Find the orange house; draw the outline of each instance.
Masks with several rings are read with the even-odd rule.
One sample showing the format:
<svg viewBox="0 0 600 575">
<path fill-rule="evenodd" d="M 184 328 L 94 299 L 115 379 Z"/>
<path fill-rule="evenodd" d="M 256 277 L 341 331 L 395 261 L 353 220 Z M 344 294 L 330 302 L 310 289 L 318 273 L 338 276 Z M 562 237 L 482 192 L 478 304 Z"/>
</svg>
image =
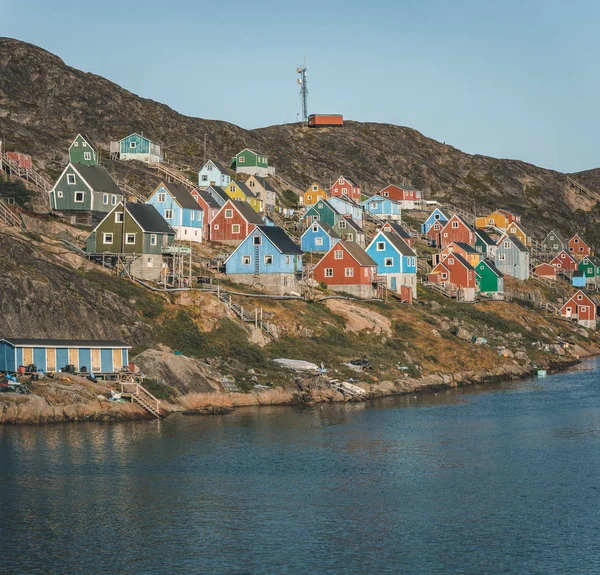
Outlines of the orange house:
<svg viewBox="0 0 600 575">
<path fill-rule="evenodd" d="M 571 255 L 578 259 L 583 259 L 584 257 L 592 255 L 592 251 L 590 247 L 580 236 L 576 234 L 568 241 L 568 250 Z"/>
<path fill-rule="evenodd" d="M 473 267 L 477 266 L 481 259 L 481 253 L 471 246 L 462 242 L 453 242 L 438 254 L 434 254 L 433 259 L 433 264 L 435 265 L 440 262 L 443 262 L 450 254 L 459 254 Z"/>
<path fill-rule="evenodd" d="M 475 245 L 475 234 L 471 227 L 458 215 L 454 214 L 438 234 L 436 245 L 442 248 L 442 249 L 454 242 L 462 242 L 471 245 Z"/>
<path fill-rule="evenodd" d="M 430 227 L 428 231 L 426 232 L 426 236 L 429 242 L 439 248 L 440 234 L 446 223 L 445 221 L 436 220 Z"/>
<path fill-rule="evenodd" d="M 568 272 L 572 272 L 577 270 L 577 262 L 573 256 L 572 256 L 564 250 L 556 256 L 551 260 L 550 264 L 556 268 Z"/>
<path fill-rule="evenodd" d="M 575 295 L 570 298 L 560 309 L 561 316 L 567 319 L 576 319 L 578 324 L 591 329 L 596 329 L 597 311 L 597 306 L 595 302 L 581 290 L 578 290 Z"/>
<path fill-rule="evenodd" d="M 503 209 L 499 209 L 486 216 L 476 218 L 476 227 L 479 229 L 483 229 L 490 226 L 497 228 L 503 231 L 506 231 L 510 223 L 514 222 L 519 223 L 520 221 L 520 217 L 515 215 L 508 211 Z"/>
<path fill-rule="evenodd" d="M 358 204 L 361 204 L 361 189 L 351 178 L 340 176 L 329 190 L 329 195 L 333 197 L 339 197 L 346 195 L 352 200 Z"/>
<path fill-rule="evenodd" d="M 476 287 L 476 271 L 460 254 L 454 253 L 438 263 L 428 275 L 428 281 L 437 284 L 451 292 L 455 292 L 460 300 L 465 301 L 472 301 L 475 299 Z"/>
<path fill-rule="evenodd" d="M 299 199 L 299 203 L 304 206 L 311 206 L 317 203 L 321 199 L 327 199 L 328 195 L 320 185 L 315 182 L 314 181 L 304 193 L 300 195 Z"/>
</svg>

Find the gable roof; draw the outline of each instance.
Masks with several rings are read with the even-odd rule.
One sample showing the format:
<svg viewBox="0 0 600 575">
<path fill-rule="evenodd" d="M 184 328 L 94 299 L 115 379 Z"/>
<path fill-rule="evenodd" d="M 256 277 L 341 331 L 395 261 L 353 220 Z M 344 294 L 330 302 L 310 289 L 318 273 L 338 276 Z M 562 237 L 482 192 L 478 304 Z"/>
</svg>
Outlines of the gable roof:
<svg viewBox="0 0 600 575">
<path fill-rule="evenodd" d="M 472 227 L 459 215 L 457 214 L 453 214 L 448 220 L 446 224 L 447 225 L 454 219 L 459 221 L 461 223 L 471 231 L 473 231 Z"/>
<path fill-rule="evenodd" d="M 196 188 L 195 193 L 201 198 L 205 201 L 209 208 L 217 209 L 217 211 L 220 207 L 212 195 L 205 190 L 197 190 Z"/>
<path fill-rule="evenodd" d="M 256 194 L 252 191 L 250 189 L 245 183 L 241 181 L 234 180 L 227 186 L 229 187 L 233 185 L 236 185 L 244 195 L 248 196 L 252 198 L 256 198 Z"/>
<path fill-rule="evenodd" d="M 333 185 L 337 184 L 338 183 L 340 178 L 342 178 L 352 186 L 355 187 L 359 187 L 352 178 L 341 175 L 336 181 Z"/>
<path fill-rule="evenodd" d="M 384 225 L 388 225 L 392 230 L 402 238 L 405 239 L 412 239 L 412 237 L 401 225 L 396 222 L 392 221 L 387 221 Z"/>
<path fill-rule="evenodd" d="M 488 259 L 483 259 L 479 262 L 478 266 L 482 264 L 484 264 L 498 277 L 503 277 L 503 273 L 499 270 L 498 269 L 492 261 Z"/>
<path fill-rule="evenodd" d="M 353 207 L 359 207 L 360 205 L 358 204 L 353 200 L 345 193 L 344 193 L 340 196 L 334 196 L 330 198 L 330 201 L 342 202 L 343 203 L 351 205 Z M 384 198 L 382 199 L 386 199 L 388 198 Z"/>
<path fill-rule="evenodd" d="M 451 242 L 454 244 L 459 247 L 467 253 L 472 253 L 479 254 L 479 252 L 473 247 L 463 242 Z"/>
<path fill-rule="evenodd" d="M 396 251 L 402 255 L 410 257 L 416 257 L 417 253 L 396 234 L 386 232 L 380 229 L 377 234 L 373 240 L 370 245 L 376 240 L 379 235 L 382 235 L 396 250 Z"/>
<path fill-rule="evenodd" d="M 275 192 L 274 188 L 272 187 L 270 183 L 266 178 L 259 176 L 254 175 L 254 177 L 260 184 L 265 190 Z"/>
<path fill-rule="evenodd" d="M 257 156 L 259 156 L 259 155 L 266 159 L 268 159 L 266 155 L 255 151 L 249 148 L 245 148 L 243 149 L 235 155 L 235 157 L 239 156 L 241 154 L 246 151 L 248 151 Z"/>
<path fill-rule="evenodd" d="M 313 225 L 318 225 L 332 238 L 336 239 L 340 239 L 340 237 L 334 229 L 326 222 L 318 220 L 314 222 L 309 226 L 308 226 L 303 235 L 309 231 Z"/>
<path fill-rule="evenodd" d="M 160 214 L 153 205 L 149 204 L 132 202 L 126 202 L 126 208 L 128 212 L 140 226 L 144 232 L 162 233 L 173 234 L 175 233 L 173 229 Z"/>
<path fill-rule="evenodd" d="M 554 235 L 561 243 L 565 244 L 564 236 L 557 230 L 551 230 L 544 239 L 544 243 L 550 236 L 550 235 Z"/>
<path fill-rule="evenodd" d="M 520 251 L 528 253 L 528 250 L 524 244 L 519 240 L 517 236 L 510 234 L 504 233 L 498 241 L 498 246 L 500 246 L 505 239 L 510 240 Z"/>
<path fill-rule="evenodd" d="M 567 250 L 563 249 L 556 255 L 554 257 L 551 261 L 553 261 L 558 258 L 559 260 L 562 253 L 563 254 L 564 254 L 574 262 L 576 262 L 576 260 L 574 256 L 570 254 Z"/>
<path fill-rule="evenodd" d="M 76 340 L 54 339 L 20 338 L 13 338 L 7 337 L 0 340 L 8 343 L 14 346 L 43 347 L 63 347 L 102 348 L 125 348 L 130 349 L 132 346 L 117 340 Z"/>
<path fill-rule="evenodd" d="M 341 245 L 357 262 L 360 266 L 377 266 L 376 262 L 368 255 L 366 251 L 357 244 L 353 242 L 340 241 L 331 249 L 333 249 Z"/>
<path fill-rule="evenodd" d="M 116 183 L 103 166 L 90 166 L 82 164 L 69 164 L 73 170 L 77 172 L 90 187 L 94 191 L 124 195 Z"/>
<path fill-rule="evenodd" d="M 442 215 L 445 220 L 446 221 L 450 220 L 449 219 L 442 211 L 439 207 L 435 207 L 429 215 L 426 220 L 427 222 L 436 212 Z"/>
<path fill-rule="evenodd" d="M 577 238 L 581 241 L 579 242 L 582 243 L 589 247 L 589 245 L 579 234 L 575 234 L 567 241 L 570 242 L 576 238 Z"/>
<path fill-rule="evenodd" d="M 257 225 L 257 227 L 282 254 L 290 255 L 303 254 L 302 250 L 294 242 L 284 229 L 278 226 Z"/>
<path fill-rule="evenodd" d="M 88 136 L 82 133 L 78 133 L 76 137 L 73 140 L 70 146 L 69 147 L 69 151 L 78 137 L 80 137 L 85 141 L 87 145 L 91 148 L 97 153 L 98 151 L 96 147 Z"/>
<path fill-rule="evenodd" d="M 581 260 L 580 264 L 583 262 L 588 261 L 597 267 L 600 267 L 600 258 L 594 255 L 588 255 L 590 256 L 586 256 Z"/>
<path fill-rule="evenodd" d="M 217 161 L 212 159 L 208 159 L 204 166 L 203 166 L 201 170 L 205 168 L 209 163 L 211 163 L 222 173 L 227 175 L 228 174 L 228 170 L 221 163 Z"/>
<path fill-rule="evenodd" d="M 216 195 L 217 195 L 226 202 L 230 200 L 231 199 L 230 197 L 221 186 L 210 186 L 204 190 L 208 192 L 209 189 L 214 191 Z"/>
<path fill-rule="evenodd" d="M 306 213 L 304 217 L 312 210 L 317 210 L 317 208 L 318 204 L 322 203 L 327 207 L 336 215 L 341 215 L 334 206 L 332 206 L 330 202 L 327 199 L 321 198 L 316 203 L 312 205 Z"/>
<path fill-rule="evenodd" d="M 447 257 L 444 261 L 448 261 L 449 258 L 455 258 L 460 262 L 468 269 L 472 270 L 476 269 L 460 254 L 454 252 Z"/>
<path fill-rule="evenodd" d="M 163 182 L 160 184 L 172 195 L 182 208 L 196 210 L 200 209 L 200 207 L 187 188 L 183 184 L 172 182 L 167 183 Z"/>
<path fill-rule="evenodd" d="M 264 223 L 262 219 L 258 213 L 254 210 L 250 204 L 244 201 L 239 201 L 228 198 L 228 201 L 220 208 L 219 213 L 225 209 L 229 209 L 227 204 L 230 204 L 230 207 L 238 211 L 243 218 L 249 223 L 259 225 L 263 225 Z"/>
<path fill-rule="evenodd" d="M 350 227 L 354 228 L 357 232 L 364 233 L 364 231 L 360 226 L 360 225 L 355 222 L 352 218 L 348 217 L 343 217 L 343 220 L 347 222 Z"/>
<path fill-rule="evenodd" d="M 486 231 L 474 228 L 473 232 L 487 245 L 496 245 L 496 243 Z"/>
<path fill-rule="evenodd" d="M 149 142 L 153 142 L 152 141 L 151 139 L 136 132 L 134 132 L 125 137 L 118 141 L 120 142 L 129 138 L 133 136 L 137 136 Z"/>
</svg>

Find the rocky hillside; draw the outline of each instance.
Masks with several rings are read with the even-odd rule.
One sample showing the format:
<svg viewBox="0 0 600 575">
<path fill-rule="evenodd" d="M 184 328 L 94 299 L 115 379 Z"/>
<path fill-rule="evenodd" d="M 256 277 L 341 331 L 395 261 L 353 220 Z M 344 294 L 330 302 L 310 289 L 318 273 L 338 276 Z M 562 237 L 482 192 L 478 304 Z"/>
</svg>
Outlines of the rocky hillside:
<svg viewBox="0 0 600 575">
<path fill-rule="evenodd" d="M 246 146 L 263 151 L 285 179 L 302 188 L 315 179 L 326 184 L 341 173 L 354 177 L 369 191 L 373 192 L 389 182 L 407 182 L 426 190 L 430 198 L 449 201 L 478 212 L 504 205 L 523 215 L 535 235 L 540 235 L 548 228 L 558 226 L 567 232 L 584 230 L 590 236 L 593 218 L 590 213 L 600 196 L 581 193 L 568 183 L 566 175 L 522 162 L 467 154 L 431 139 L 410 128 L 384 124 L 350 122 L 342 129 L 307 130 L 293 123 L 248 131 L 228 123 L 184 116 L 165 105 L 139 97 L 101 77 L 69 67 L 59 58 L 35 46 L 4 37 L 0 42 L 0 132 L 7 137 L 7 148 L 33 153 L 39 166 L 52 178 L 58 172 L 70 141 L 77 132 L 86 132 L 102 148 L 107 149 L 109 141 L 137 130 L 163 143 L 167 156 L 198 168 L 203 159 L 203 135 L 208 134 L 208 155 L 226 163 L 235 152 Z M 130 182 L 149 186 L 154 181 L 142 168 L 121 164 L 108 167 Z M 583 173 L 581 181 L 589 187 L 600 190 L 598 179 Z"/>
</svg>

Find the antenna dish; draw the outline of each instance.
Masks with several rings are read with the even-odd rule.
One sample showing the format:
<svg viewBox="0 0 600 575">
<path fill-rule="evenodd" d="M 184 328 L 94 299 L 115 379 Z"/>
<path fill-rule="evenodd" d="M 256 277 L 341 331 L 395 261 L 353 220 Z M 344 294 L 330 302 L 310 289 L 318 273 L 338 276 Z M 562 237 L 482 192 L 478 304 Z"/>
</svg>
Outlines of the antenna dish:
<svg viewBox="0 0 600 575">
<path fill-rule="evenodd" d="M 302 80 L 303 79 L 299 78 L 298 77 L 297 82 L 299 85 L 302 85 Z"/>
<path fill-rule="evenodd" d="M 297 67 L 297 73 L 301 73 L 302 72 L 302 68 L 301 67 Z"/>
</svg>

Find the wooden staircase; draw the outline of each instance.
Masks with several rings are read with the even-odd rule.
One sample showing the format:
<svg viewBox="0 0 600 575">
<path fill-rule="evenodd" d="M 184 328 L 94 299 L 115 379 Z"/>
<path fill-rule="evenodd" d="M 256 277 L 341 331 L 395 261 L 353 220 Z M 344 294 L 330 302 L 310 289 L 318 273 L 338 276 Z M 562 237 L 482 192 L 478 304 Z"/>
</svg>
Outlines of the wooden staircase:
<svg viewBox="0 0 600 575">
<path fill-rule="evenodd" d="M 265 323 L 263 323 L 262 318 L 259 318 L 258 309 L 256 307 L 254 314 L 250 313 L 248 310 L 232 301 L 231 296 L 225 292 L 218 291 L 216 294 L 220 301 L 221 301 L 242 321 L 246 323 L 253 323 L 257 327 L 263 330 L 268 336 L 272 338 L 274 337 Z"/>
<path fill-rule="evenodd" d="M 33 184 L 40 191 L 48 193 L 53 187 L 51 183 L 43 177 L 40 173 L 33 169 L 27 169 L 20 166 L 19 163 L 12 159 L 5 153 L 0 153 L 0 170 L 2 170 L 9 175 L 18 177 Z"/>
<path fill-rule="evenodd" d="M 132 402 L 139 405 L 148 413 L 159 419 L 163 418 L 160 412 L 160 404 L 159 400 L 140 384 L 137 382 L 120 382 L 121 392 L 122 397 L 126 398 L 130 398 Z"/>
<path fill-rule="evenodd" d="M 117 181 L 118 187 L 128 196 L 133 196 L 142 202 L 146 202 L 147 198 L 136 190 L 127 184 L 126 183 Z"/>
<path fill-rule="evenodd" d="M 579 182 L 575 180 L 569 176 L 566 176 L 566 179 L 569 184 L 580 192 L 586 195 L 591 199 L 596 202 L 599 200 L 599 194 L 590 190 Z"/>
<path fill-rule="evenodd" d="M 25 226 L 21 217 L 8 207 L 6 203 L 0 201 L 0 221 L 9 226 L 20 228 L 24 228 Z"/>
<path fill-rule="evenodd" d="M 184 173 L 168 164 L 161 162 L 149 162 L 148 165 L 151 168 L 155 169 L 159 172 L 176 182 L 183 184 L 191 190 L 194 189 L 194 184 Z"/>
</svg>

